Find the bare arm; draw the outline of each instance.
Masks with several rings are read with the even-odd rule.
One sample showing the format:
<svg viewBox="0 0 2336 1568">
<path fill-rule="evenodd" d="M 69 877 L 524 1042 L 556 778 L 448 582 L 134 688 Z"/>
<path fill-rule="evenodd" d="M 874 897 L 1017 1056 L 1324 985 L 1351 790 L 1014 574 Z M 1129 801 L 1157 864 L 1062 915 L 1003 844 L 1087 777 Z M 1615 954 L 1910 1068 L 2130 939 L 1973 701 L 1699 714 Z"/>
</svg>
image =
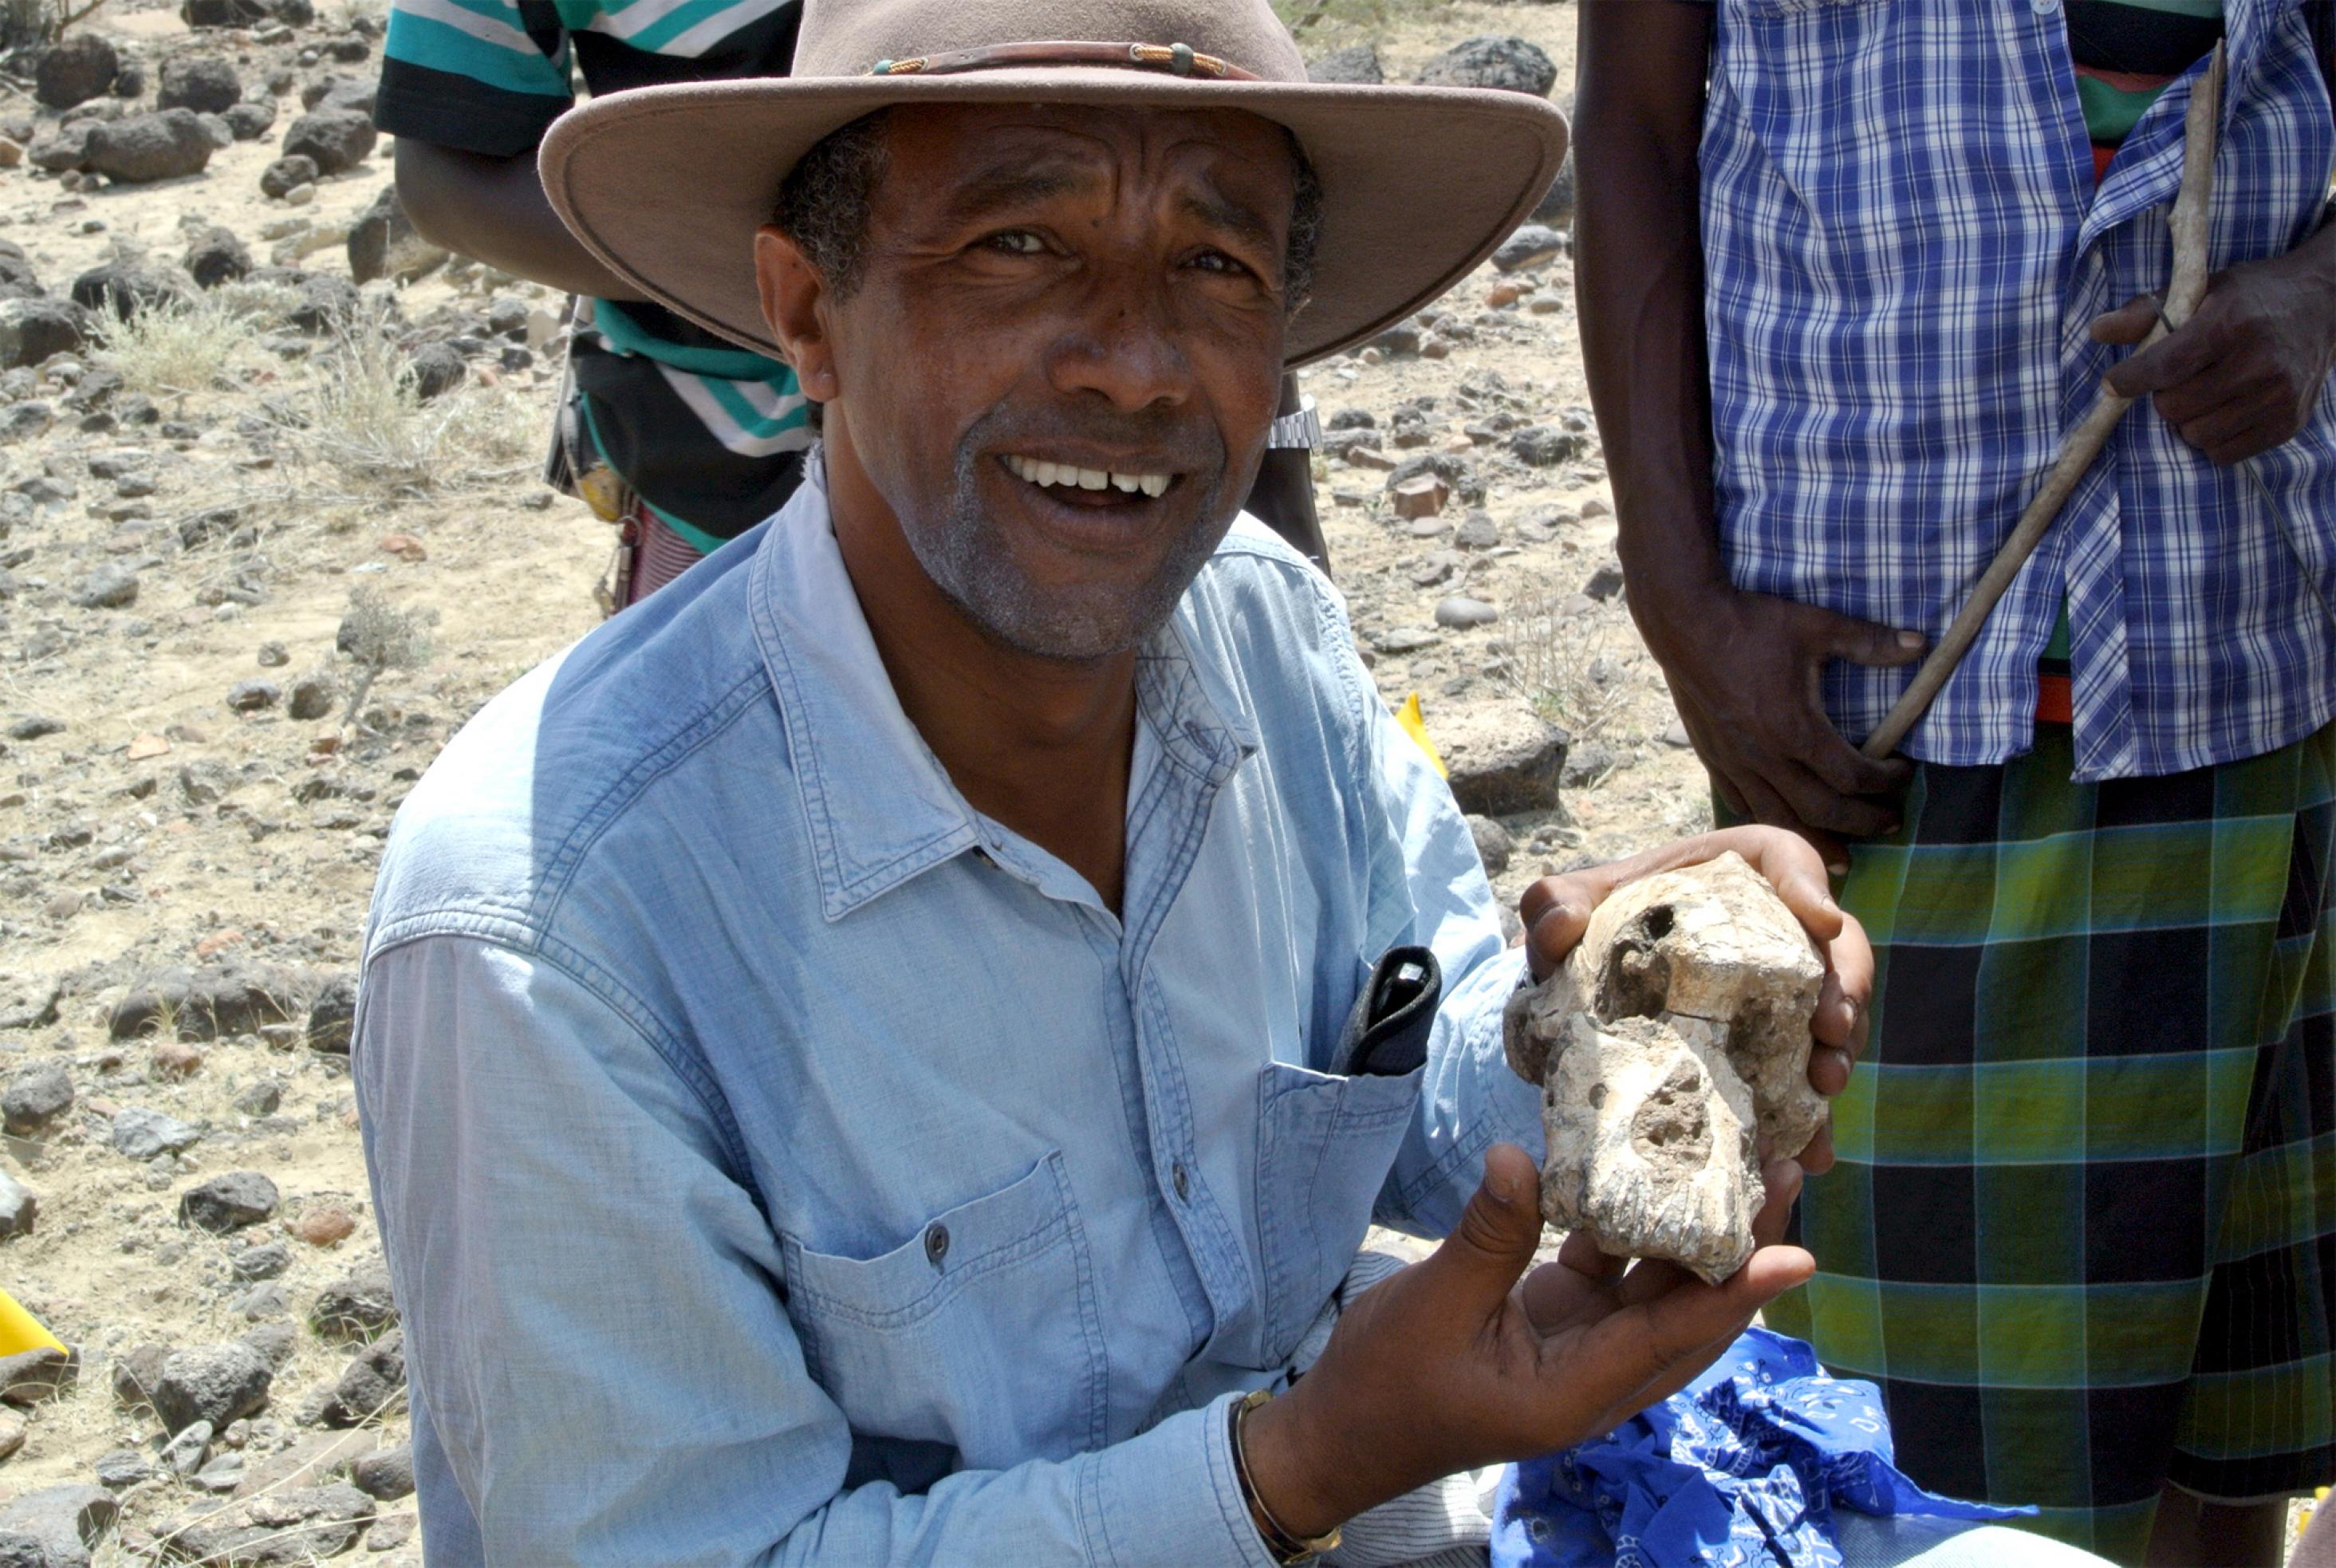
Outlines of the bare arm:
<svg viewBox="0 0 2336 1568">
<path fill-rule="evenodd" d="M 1708 375 L 1703 328 L 1703 259 L 1698 232 L 1697 162 L 1713 7 L 1674 0 L 1632 0 L 1626 5 L 1587 0 L 1578 18 L 1576 278 L 1586 368 L 1622 526 L 1619 545 L 1636 605 L 1642 596 L 1664 603 L 1674 587 L 1707 591 L 1727 584 L 1714 523 Z M 1651 643 L 1664 629 L 1647 626 Z"/>
<path fill-rule="evenodd" d="M 608 271 L 563 226 L 542 190 L 532 151 L 506 158 L 485 156 L 401 137 L 395 141 L 394 168 L 398 195 L 416 229 L 431 241 L 515 275 L 569 292 L 602 299 L 638 300 L 644 297 Z"/>
<path fill-rule="evenodd" d="M 1720 794 L 1737 812 L 1812 836 L 1836 867 L 1843 859 L 1832 837 L 1886 832 L 1896 815 L 1887 796 L 1904 782 L 1904 765 L 1867 762 L 1830 726 L 1818 700 L 1818 672 L 1830 657 L 1894 666 L 1919 657 L 1923 640 L 1805 605 L 1735 589 L 1727 574 L 1717 532 L 1698 165 L 1714 10 L 1685 0 L 1584 0 L 1580 15 L 1576 277 L 1588 378 L 1613 482 L 1630 608 L 1668 680 L 1682 719 Z"/>
</svg>

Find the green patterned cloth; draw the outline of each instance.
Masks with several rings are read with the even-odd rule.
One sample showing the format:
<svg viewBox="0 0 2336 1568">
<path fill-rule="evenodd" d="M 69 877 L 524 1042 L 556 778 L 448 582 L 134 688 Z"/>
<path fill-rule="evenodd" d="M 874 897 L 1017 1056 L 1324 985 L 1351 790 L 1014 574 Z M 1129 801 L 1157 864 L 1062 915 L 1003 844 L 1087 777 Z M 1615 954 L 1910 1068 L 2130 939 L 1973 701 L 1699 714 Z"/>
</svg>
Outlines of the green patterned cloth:
<svg viewBox="0 0 2336 1568">
<path fill-rule="evenodd" d="M 2116 1559 L 2140 1561 L 2163 1477 L 2206 1496 L 2237 1501 L 2307 1489 L 2330 1479 L 2336 1425 L 2336 914 L 2329 899 L 2336 813 L 2336 728 L 2253 761 L 2168 777 L 2075 785 L 2068 730 L 2044 726 L 2033 754 L 2000 767 L 1918 766 L 1898 837 L 1856 847 L 1841 897 L 1870 932 L 1879 960 L 1872 1049 L 1834 1112 L 1838 1167 L 1807 1185 L 1796 1222 L 1819 1274 L 1768 1311 L 1770 1326 L 1813 1340 L 1829 1369 L 1878 1381 L 1888 1402 L 1902 1468 L 1934 1491 L 2043 1509 L 2036 1528 Z"/>
</svg>

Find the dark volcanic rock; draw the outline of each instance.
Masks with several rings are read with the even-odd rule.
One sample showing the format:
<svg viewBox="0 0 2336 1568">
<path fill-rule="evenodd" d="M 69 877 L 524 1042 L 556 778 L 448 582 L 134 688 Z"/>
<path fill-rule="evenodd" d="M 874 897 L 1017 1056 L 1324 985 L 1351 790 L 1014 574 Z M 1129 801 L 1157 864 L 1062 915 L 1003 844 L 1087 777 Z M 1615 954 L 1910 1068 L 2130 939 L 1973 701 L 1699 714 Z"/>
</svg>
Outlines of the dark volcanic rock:
<svg viewBox="0 0 2336 1568">
<path fill-rule="evenodd" d="M 238 237 L 224 226 L 213 226 L 193 239 L 181 263 L 199 287 L 208 289 L 246 277 L 253 266 L 251 256 Z"/>
<path fill-rule="evenodd" d="M 319 169 L 315 160 L 303 154 L 278 158 L 263 170 L 259 181 L 262 193 L 270 198 L 280 199 L 298 186 L 314 182 L 318 178 Z"/>
<path fill-rule="evenodd" d="M 1464 41 L 1430 62 L 1416 78 L 1419 84 L 1514 91 L 1546 98 L 1554 84 L 1557 68 L 1548 55 L 1532 43 L 1518 37 L 1482 36 Z"/>
<path fill-rule="evenodd" d="M 274 1373 L 265 1358 L 247 1344 L 232 1342 L 175 1351 L 164 1360 L 151 1396 L 154 1410 L 173 1435 L 198 1421 L 209 1421 L 215 1429 L 223 1429 L 229 1422 L 256 1413 L 266 1405 Z"/>
<path fill-rule="evenodd" d="M 1306 63 L 1309 80 L 1317 83 L 1381 84 L 1385 78 L 1376 45 L 1365 43 L 1332 51 Z"/>
<path fill-rule="evenodd" d="M 346 1340 L 356 1340 L 397 1325 L 400 1318 L 385 1268 L 375 1265 L 361 1269 L 321 1291 L 310 1311 L 310 1325 L 320 1337 Z"/>
<path fill-rule="evenodd" d="M 74 605 L 84 609 L 125 608 L 136 602 L 139 591 L 139 579 L 135 571 L 118 564 L 109 564 L 96 568 L 75 583 L 68 596 Z"/>
<path fill-rule="evenodd" d="M 0 1542 L 35 1542 L 44 1556 L 5 1555 L 9 1548 L 0 1547 L 0 1563 L 36 1564 L 38 1568 L 87 1568 L 92 1553 L 115 1525 L 121 1507 L 110 1492 L 100 1486 L 69 1483 L 21 1495 L 0 1509 Z"/>
<path fill-rule="evenodd" d="M 288 324 L 309 334 L 327 334 L 346 326 L 355 316 L 363 302 L 355 284 L 348 279 L 333 274 L 310 274 L 297 285 L 298 301 L 287 314 Z"/>
<path fill-rule="evenodd" d="M 308 1048 L 320 1054 L 348 1056 L 356 996 L 356 982 L 354 975 L 341 975 L 330 979 L 318 994 L 309 1012 L 306 1035 Z"/>
<path fill-rule="evenodd" d="M 29 257 L 21 246 L 13 241 L 0 240 L 0 299 L 32 298 L 44 297 L 45 292 Z"/>
<path fill-rule="evenodd" d="M 258 678 L 250 678 L 235 683 L 227 695 L 226 703 L 230 709 L 239 712 L 258 712 L 275 707 L 281 699 L 281 688 L 274 682 Z"/>
<path fill-rule="evenodd" d="M 211 1178 L 182 1194 L 179 1207 L 180 1222 L 219 1235 L 264 1222 L 277 1212 L 280 1197 L 275 1183 L 262 1173 L 243 1170 Z"/>
<path fill-rule="evenodd" d="M 8 1135 L 20 1137 L 37 1137 L 73 1104 L 74 1090 L 69 1071 L 63 1062 L 53 1059 L 23 1068 L 11 1076 L 5 1089 L 0 1091 L 0 1124 Z"/>
<path fill-rule="evenodd" d="M 257 0 L 181 0 L 180 17 L 191 28 L 234 28 L 249 27 L 268 18 L 269 10 Z"/>
<path fill-rule="evenodd" d="M 1475 733 L 1467 746 L 1449 745 L 1445 753 L 1452 792 L 1464 813 L 1485 816 L 1499 816 L 1552 809 L 1560 803 L 1560 785 L 1571 737 L 1562 730 L 1537 720 Z"/>
<path fill-rule="evenodd" d="M 170 109 L 128 118 L 98 127 L 91 138 L 84 167 L 124 183 L 142 183 L 200 173 L 219 144 L 192 110 Z"/>
<path fill-rule="evenodd" d="M 307 721 L 323 718 L 330 715 L 339 696 L 338 684 L 330 674 L 319 671 L 305 675 L 295 680 L 289 690 L 287 706 L 288 716 L 297 720 Z M 313 1028 L 315 1014 L 312 1008 L 311 1020 Z"/>
<path fill-rule="evenodd" d="M 220 117 L 228 126 L 232 136 L 238 141 L 254 141 L 265 135 L 274 125 L 277 112 L 272 100 L 261 99 L 238 102 L 220 112 Z"/>
<path fill-rule="evenodd" d="M 404 1446 L 361 1456 L 351 1463 L 350 1470 L 351 1482 L 360 1490 L 381 1501 L 395 1501 L 410 1495 L 415 1490 L 411 1446 Z"/>
<path fill-rule="evenodd" d="M 170 1543 L 169 1554 L 173 1560 L 232 1568 L 303 1568 L 352 1550 L 375 1516 L 374 1500 L 345 1482 L 317 1487 L 268 1491 L 238 1501 L 229 1507 L 166 1523 L 161 1533 Z"/>
<path fill-rule="evenodd" d="M 157 1031 L 169 1018 L 180 1039 L 194 1041 L 256 1032 L 263 1024 L 288 1022 L 301 1016 L 301 1000 L 316 989 L 315 977 L 296 969 L 229 967 L 200 971 L 171 970 L 135 989 L 112 1009 L 108 1024 L 113 1039 L 138 1039 Z"/>
<path fill-rule="evenodd" d="M 1552 229 L 1539 224 L 1526 224 L 1513 233 L 1495 251 L 1493 260 L 1496 269 L 1505 273 L 1514 272 L 1545 264 L 1562 253 L 1566 244 L 1564 238 Z"/>
<path fill-rule="evenodd" d="M 34 1349 L 0 1359 L 0 1401 L 25 1407 L 57 1398 L 71 1390 L 78 1381 L 79 1357 L 52 1346 Z"/>
<path fill-rule="evenodd" d="M 62 111 L 105 94 L 114 84 L 121 60 L 112 43 L 88 30 L 72 33 L 43 54 L 34 72 L 36 99 L 44 104 Z"/>
<path fill-rule="evenodd" d="M 405 1372 L 402 1349 L 402 1330 L 393 1330 L 357 1354 L 346 1368 L 321 1408 L 322 1424 L 335 1427 L 353 1427 L 394 1409 L 404 1398 Z"/>
<path fill-rule="evenodd" d="M 356 166 L 372 150 L 378 137 L 369 115 L 353 109 L 318 109 L 305 113 L 294 121 L 286 133 L 281 150 L 285 156 L 306 156 L 314 161 L 321 175 L 340 173 Z"/>
<path fill-rule="evenodd" d="M 69 301 L 44 297 L 0 300 L 0 370 L 36 365 L 57 354 L 78 350 L 85 344 L 89 322 L 83 309 Z"/>
<path fill-rule="evenodd" d="M 299 93 L 303 112 L 323 109 L 346 109 L 371 115 L 375 112 L 377 86 L 375 77 L 354 78 L 336 73 L 329 73 L 306 83 Z"/>
<path fill-rule="evenodd" d="M 161 1382 L 164 1365 L 171 1353 L 167 1346 L 151 1342 L 140 1345 L 115 1358 L 112 1372 L 112 1388 L 116 1401 L 125 1408 L 133 1409 L 151 1406 L 154 1391 Z"/>
<path fill-rule="evenodd" d="M 449 343 L 440 342 L 423 345 L 408 359 L 407 373 L 416 395 L 421 401 L 429 401 L 462 385 L 467 376 L 467 368 L 461 353 Z"/>
<path fill-rule="evenodd" d="M 166 61 L 161 67 L 157 102 L 158 109 L 184 108 L 201 112 L 222 114 L 243 98 L 243 86 L 231 62 L 216 57 L 190 56 Z"/>
<path fill-rule="evenodd" d="M 82 170 L 88 161 L 90 145 L 100 124 L 92 119 L 60 126 L 54 133 L 37 138 L 27 146 L 26 159 L 34 167 L 52 172 Z"/>
<path fill-rule="evenodd" d="M 1586 435 L 1546 425 L 1538 425 L 1514 433 L 1508 439 L 1509 449 L 1523 461 L 1538 468 L 1577 460 L 1587 453 L 1590 443 Z"/>
</svg>

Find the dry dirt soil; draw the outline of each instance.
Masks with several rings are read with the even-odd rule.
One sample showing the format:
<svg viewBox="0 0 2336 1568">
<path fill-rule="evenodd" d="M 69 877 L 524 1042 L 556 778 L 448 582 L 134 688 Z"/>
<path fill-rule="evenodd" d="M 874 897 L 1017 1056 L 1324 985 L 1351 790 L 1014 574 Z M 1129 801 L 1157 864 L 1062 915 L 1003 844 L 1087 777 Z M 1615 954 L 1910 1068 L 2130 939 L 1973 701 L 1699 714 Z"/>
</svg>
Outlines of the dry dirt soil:
<svg viewBox="0 0 2336 1568">
<path fill-rule="evenodd" d="M 29 1232 L 0 1242 L 0 1285 L 78 1352 L 78 1380 L 56 1393 L 18 1385 L 0 1417 L 0 1530 L 10 1501 L 65 1485 L 105 1485 L 120 1518 L 94 1548 L 100 1563 L 216 1553 L 220 1562 L 420 1561 L 394 1456 L 405 1438 L 392 1316 L 367 1304 L 380 1260 L 335 1007 L 355 966 L 375 860 L 400 798 L 453 732 L 501 686 L 591 628 L 610 531 L 538 478 L 543 433 L 557 383 L 559 298 L 457 259 L 292 321 L 314 278 L 349 278 L 348 229 L 389 183 L 388 143 L 287 203 L 259 190 L 306 87 L 335 73 L 368 86 L 378 65 L 377 15 L 332 0 L 308 26 L 189 30 L 176 12 L 119 0 L 85 24 L 143 66 L 149 110 L 165 62 L 196 55 L 231 63 L 247 98 L 277 104 L 272 129 L 217 151 L 201 174 L 141 184 L 0 168 L 0 229 L 53 297 L 104 263 L 167 277 L 202 231 L 231 229 L 260 273 L 181 302 L 0 378 L 0 1085 L 10 1086 L 1 1170 L 37 1201 Z M 1306 377 L 1327 419 L 1375 424 L 1382 465 L 1325 455 L 1317 474 L 1337 577 L 1388 701 L 1419 695 L 1428 728 L 1455 756 L 1555 724 L 1572 735 L 1562 806 L 1507 818 L 1506 898 L 1543 870 L 1617 853 L 1708 822 L 1702 780 L 1615 588 L 1611 501 L 1588 416 L 1568 265 L 1562 253 L 1511 275 L 1484 268 L 1416 325 L 1419 346 L 1341 356 Z M 1474 34 L 1523 35 L 1552 57 L 1561 102 L 1572 87 L 1571 5 L 1415 5 L 1375 34 L 1390 81 Z M 159 1357 L 253 1341 L 269 1369 L 263 1404 L 238 1396 L 209 1436 L 167 1456 L 152 1385 L 170 1376 L 200 1393 L 238 1353 Z M 1426 453 L 1467 465 L 1450 504 L 1424 521 L 1396 515 L 1383 464 Z M 357 593 L 395 655 L 349 715 L 361 660 L 336 645 Z M 420 403 L 409 382 L 435 343 L 463 359 L 463 384 Z M 35 152 L 58 119 L 24 90 L 0 93 L 0 120 L 32 115 Z M 1438 627 L 1437 607 L 1458 596 L 1491 609 L 1487 625 Z M 1540 466 L 1514 454 L 1516 433 L 1538 430 L 1564 458 Z M 245 1180 L 207 1208 L 204 1183 L 257 1172 L 274 1197 Z M 1349 27 L 1309 47 L 1374 39 Z"/>
</svg>

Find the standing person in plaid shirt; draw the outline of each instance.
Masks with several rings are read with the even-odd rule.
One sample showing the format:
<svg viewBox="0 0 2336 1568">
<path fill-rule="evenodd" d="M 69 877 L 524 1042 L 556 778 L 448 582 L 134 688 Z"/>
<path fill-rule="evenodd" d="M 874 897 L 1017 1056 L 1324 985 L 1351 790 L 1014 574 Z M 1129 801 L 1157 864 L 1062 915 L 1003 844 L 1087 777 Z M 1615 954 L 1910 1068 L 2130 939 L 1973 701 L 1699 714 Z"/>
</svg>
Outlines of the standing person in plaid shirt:
<svg viewBox="0 0 2336 1568">
<path fill-rule="evenodd" d="M 2336 145 L 2326 79 L 2328 6 L 2307 0 L 1592 0 L 1581 15 L 1579 278 L 1591 380 L 1613 474 L 1630 600 L 1727 812 L 1801 829 L 1823 843 L 1880 956 L 1870 1062 L 1836 1109 L 1837 1170 L 1805 1192 L 1799 1231 L 1820 1271 L 1769 1317 L 1886 1392 L 1902 1461 L 1926 1486 L 2042 1507 L 2038 1527 L 2129 1563 L 2276 1563 L 2285 1496 L 2331 1478 L 2336 1433 L 2336 401 L 2322 396 L 2336 354 L 2336 229 L 2324 216 Z M 2135 407 L 1903 751 L 1878 765 L 1856 752 L 1959 608 L 2105 376 Z M 2138 355 L 2164 286 L 2189 86 L 2218 38 L 2229 55 L 2206 304 L 2181 333 Z"/>
</svg>

